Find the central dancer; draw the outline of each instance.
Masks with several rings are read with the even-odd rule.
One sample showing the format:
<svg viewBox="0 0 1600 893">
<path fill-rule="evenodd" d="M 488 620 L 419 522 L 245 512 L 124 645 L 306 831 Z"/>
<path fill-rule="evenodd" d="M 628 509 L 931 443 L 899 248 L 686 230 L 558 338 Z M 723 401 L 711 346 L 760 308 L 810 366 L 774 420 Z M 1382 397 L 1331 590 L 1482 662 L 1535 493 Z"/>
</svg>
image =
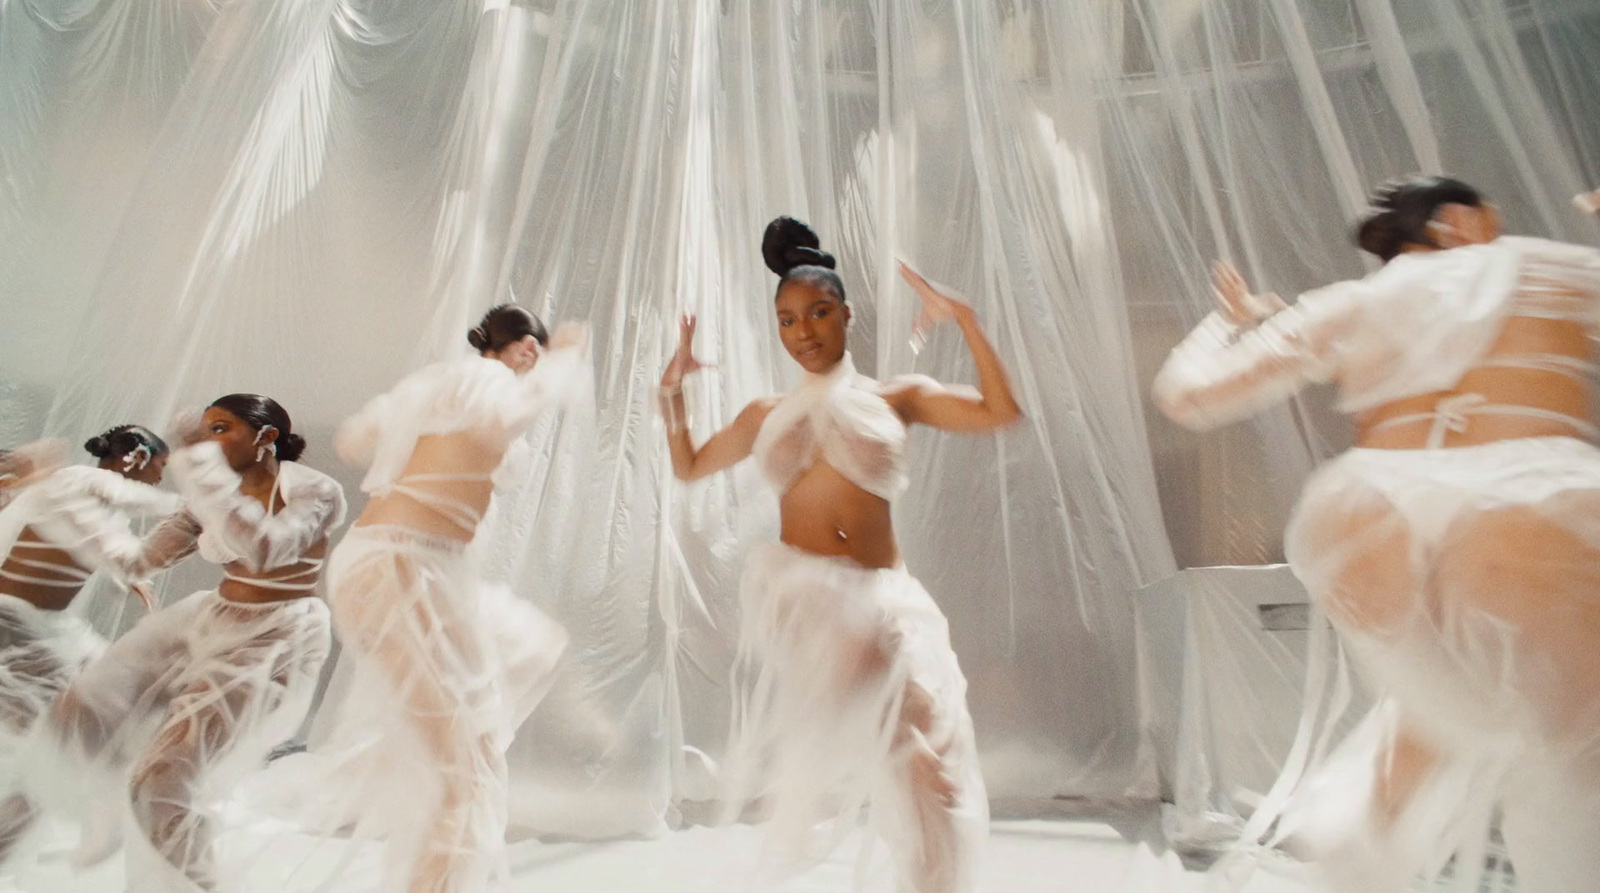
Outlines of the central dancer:
<svg viewBox="0 0 1600 893">
<path fill-rule="evenodd" d="M 543 324 L 527 310 L 510 304 L 492 308 L 467 337 L 479 354 L 426 367 L 375 399 L 340 427 L 335 446 L 346 461 L 370 466 L 363 487 L 373 497 L 330 561 L 330 597 L 335 629 L 357 660 L 356 686 L 334 734 L 333 763 L 356 791 L 339 790 L 359 802 L 340 804 L 344 819 L 355 805 L 358 835 L 383 834 L 390 838 L 384 889 L 412 893 L 477 893 L 504 870 L 508 778 L 505 753 L 516 730 L 543 696 L 568 637 L 561 627 L 504 587 L 484 583 L 466 549 L 491 503 L 495 475 L 512 443 L 545 411 L 584 392 L 589 375 L 585 329 L 566 325 L 548 339 Z"/>
<path fill-rule="evenodd" d="M 741 656 L 761 661 L 751 692 L 741 696 L 727 765 L 731 809 L 760 797 L 770 810 L 773 840 L 785 861 L 800 864 L 825 854 L 853 825 L 857 812 L 868 806 L 873 830 L 890 846 L 901 891 L 948 893 L 972 889 L 977 852 L 987 834 L 988 808 L 965 697 L 966 683 L 950 645 L 947 622 L 927 592 L 902 564 L 891 520 L 890 499 L 906 489 L 904 446 L 909 423 L 949 430 L 984 431 L 1008 426 L 1021 418 L 1003 367 L 969 307 L 902 265 L 901 273 L 923 300 L 925 321 L 955 320 L 963 332 L 978 372 L 979 390 L 945 388 L 925 376 L 902 376 L 880 383 L 857 373 L 845 344 L 852 312 L 833 259 L 806 225 L 785 216 L 769 224 L 762 244 L 766 264 L 780 277 L 774 310 L 782 344 L 806 374 L 803 385 L 787 395 L 756 400 L 697 449 L 692 441 L 682 394 L 682 378 L 701 367 L 692 352 L 695 319 L 681 321 L 679 348 L 661 379 L 661 396 L 675 476 L 687 482 L 727 469 L 752 454 L 781 496 L 781 542 L 758 548 L 749 556 L 742 583 Z"/>
</svg>

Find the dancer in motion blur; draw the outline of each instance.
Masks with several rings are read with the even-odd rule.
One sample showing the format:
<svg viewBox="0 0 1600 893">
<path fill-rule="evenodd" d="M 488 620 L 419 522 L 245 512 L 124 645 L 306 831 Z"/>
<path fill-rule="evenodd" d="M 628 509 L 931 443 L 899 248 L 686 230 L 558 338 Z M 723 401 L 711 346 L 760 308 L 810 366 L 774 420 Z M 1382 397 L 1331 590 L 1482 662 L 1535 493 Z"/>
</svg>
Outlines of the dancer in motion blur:
<svg viewBox="0 0 1600 893">
<path fill-rule="evenodd" d="M 271 748 L 293 735 L 303 720 L 330 645 L 328 608 L 314 596 L 331 533 L 346 513 L 343 491 L 333 479 L 297 462 L 305 446 L 283 408 L 264 395 L 234 394 L 216 400 L 190 429 L 168 465 L 186 507 L 155 528 L 143 546 L 145 567 L 164 567 L 193 552 L 223 567 L 224 579 L 216 590 L 198 592 L 145 618 L 85 669 L 51 707 L 27 756 L 30 789 L 37 789 L 44 804 L 100 822 L 109 804 L 121 804 L 115 815 L 131 810 L 137 831 L 130 836 L 127 877 L 130 891 L 208 891 L 216 888 L 213 840 L 217 828 L 208 801 L 225 793 L 239 774 L 259 766 Z M 120 837 L 114 824 L 92 827 L 80 859 L 88 863 L 107 854 Z"/>
<path fill-rule="evenodd" d="M 892 849 L 900 889 L 922 893 L 971 890 L 976 856 L 987 833 L 987 802 L 965 699 L 966 683 L 950 646 L 947 623 L 932 599 L 902 563 L 890 517 L 890 500 L 907 488 L 904 452 L 907 425 L 919 423 L 946 430 L 983 431 L 1005 427 L 1021 417 L 1004 370 L 970 307 L 902 266 L 902 274 L 922 299 L 926 321 L 953 320 L 960 326 L 978 369 L 979 390 L 946 388 L 923 376 L 903 376 L 880 383 L 857 373 L 846 346 L 851 309 L 833 259 L 808 227 L 790 218 L 778 218 L 766 229 L 762 255 L 779 278 L 774 313 L 782 345 L 805 372 L 805 382 L 791 394 L 754 401 L 727 427 L 695 447 L 682 394 L 683 377 L 701 367 L 692 352 L 695 319 L 681 322 L 679 349 L 660 380 L 674 475 L 687 482 L 724 470 L 752 455 L 780 495 L 782 542 L 759 548 L 749 557 L 740 590 L 744 619 L 740 651 L 762 664 L 736 726 L 728 770 L 733 806 L 764 795 L 770 804 L 774 840 L 787 860 L 815 859 L 849 829 L 858 810 L 868 804 L 874 830 Z M 809 840 L 817 832 L 835 839 Z"/>
<path fill-rule="evenodd" d="M 6 859 L 36 819 L 35 806 L 21 790 L 16 764 L 19 746 L 33 724 L 86 663 L 105 649 L 105 642 L 68 608 L 96 570 L 149 599 L 141 583 L 148 571 L 142 541 L 132 528 L 135 519 L 170 515 L 180 507 L 177 496 L 157 490 L 169 452 L 165 442 L 145 428 L 125 424 L 89 440 L 84 448 L 98 460 L 98 465 L 54 467 L 57 451 L 49 444 L 8 453 L 8 472 L 19 482 L 17 498 L 0 514 L 0 695 L 0 860 Z"/>
<path fill-rule="evenodd" d="M 8 450 L 0 449 L 0 510 L 6 507 L 20 492 L 33 483 L 44 478 L 65 463 L 67 450 L 65 442 L 57 440 L 43 440 Z"/>
<path fill-rule="evenodd" d="M 490 506 L 496 472 L 513 442 L 543 413 L 585 392 L 589 376 L 585 330 L 564 325 L 551 340 L 539 319 L 515 304 L 492 308 L 466 336 L 478 355 L 425 367 L 372 401 L 340 427 L 336 447 L 346 461 L 370 468 L 363 485 L 372 499 L 334 553 L 329 574 L 335 628 L 359 667 L 348 706 L 326 750 L 348 785 L 334 784 L 330 797 L 360 800 L 331 807 L 339 822 L 353 820 L 359 836 L 381 833 L 390 837 L 383 889 L 416 893 L 476 893 L 504 871 L 508 781 L 505 754 L 514 734 L 545 693 L 568 636 L 560 626 L 504 587 L 486 584 L 468 556 L 468 546 Z"/>
<path fill-rule="evenodd" d="M 1416 873 L 1436 874 L 1454 852 L 1457 875 L 1477 876 L 1490 815 L 1497 806 L 1520 890 L 1536 893 L 1590 891 L 1600 876 L 1600 547 L 1600 458 L 1592 406 L 1593 342 L 1600 314 L 1600 251 L 1573 245 L 1500 235 L 1498 212 L 1467 184 L 1441 177 L 1417 177 L 1381 187 L 1357 235 L 1360 246 L 1386 262 L 1372 276 L 1306 293 L 1294 305 L 1251 295 L 1240 276 L 1223 264 L 1214 273 L 1219 309 L 1175 349 L 1153 387 L 1157 404 L 1189 428 L 1214 428 L 1284 400 L 1312 381 L 1337 381 L 1341 409 L 1355 418 L 1358 446 L 1323 466 L 1309 480 L 1285 537 L 1289 562 L 1380 693 L 1380 707 L 1329 761 L 1313 768 L 1277 829 L 1322 858 L 1334 890 L 1404 890 Z"/>
</svg>

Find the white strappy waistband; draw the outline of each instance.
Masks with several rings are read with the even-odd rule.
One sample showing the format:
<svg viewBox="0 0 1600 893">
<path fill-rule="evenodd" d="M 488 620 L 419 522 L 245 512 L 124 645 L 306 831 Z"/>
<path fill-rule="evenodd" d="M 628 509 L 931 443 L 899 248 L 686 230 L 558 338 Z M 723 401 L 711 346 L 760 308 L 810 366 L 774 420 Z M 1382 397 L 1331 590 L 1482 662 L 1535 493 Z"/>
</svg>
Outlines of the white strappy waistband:
<svg viewBox="0 0 1600 893">
<path fill-rule="evenodd" d="M 7 570 L 0 563 L 0 578 L 26 584 L 66 589 L 77 589 L 82 587 L 93 573 L 75 565 L 64 565 L 53 562 L 24 558 L 13 554 L 19 550 L 30 549 L 56 551 L 59 547 L 48 543 L 23 541 L 16 541 L 12 547 L 13 553 L 6 562 L 28 568 L 57 573 L 62 577 L 54 578 L 42 578 Z"/>
<path fill-rule="evenodd" d="M 483 513 L 475 507 L 462 501 L 426 488 L 414 485 L 422 483 L 492 483 L 494 477 L 488 473 L 417 473 L 403 476 L 375 491 L 374 496 L 397 494 L 406 496 L 434 511 L 469 534 L 474 532 L 483 519 Z"/>
<path fill-rule="evenodd" d="M 1427 421 L 1432 422 L 1425 446 L 1429 449 L 1442 449 L 1447 433 L 1465 433 L 1473 415 L 1498 415 L 1517 416 L 1564 423 L 1571 426 L 1590 439 L 1600 438 L 1600 429 L 1588 420 L 1556 411 L 1522 405 L 1489 403 L 1484 395 L 1470 392 L 1442 398 L 1431 411 L 1408 414 L 1384 420 L 1372 426 L 1370 430 L 1374 432 L 1405 424 Z"/>
</svg>

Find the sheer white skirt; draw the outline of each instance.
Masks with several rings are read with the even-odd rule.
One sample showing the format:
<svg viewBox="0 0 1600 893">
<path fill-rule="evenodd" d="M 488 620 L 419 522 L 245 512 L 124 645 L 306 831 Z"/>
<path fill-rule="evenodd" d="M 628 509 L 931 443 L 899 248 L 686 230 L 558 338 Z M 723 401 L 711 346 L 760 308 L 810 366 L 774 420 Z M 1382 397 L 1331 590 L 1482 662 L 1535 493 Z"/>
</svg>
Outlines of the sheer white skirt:
<svg viewBox="0 0 1600 893">
<path fill-rule="evenodd" d="M 353 527 L 334 551 L 329 564 L 330 600 L 345 659 L 355 661 L 355 673 L 327 740 L 307 754 L 278 761 L 287 785 L 295 789 L 294 813 L 327 831 L 339 830 L 365 840 L 388 838 L 382 890 L 440 893 L 477 893 L 504 874 L 508 782 L 505 753 L 516 731 L 545 694 L 569 637 L 559 625 L 504 587 L 487 584 L 478 575 L 460 542 L 393 526 Z"/>
<path fill-rule="evenodd" d="M 988 805 L 965 698 L 966 682 L 949 642 L 947 622 L 925 589 L 903 569 L 869 570 L 845 559 L 821 557 L 776 543 L 752 551 L 742 581 L 741 666 L 754 675 L 739 699 L 725 776 L 731 809 L 759 800 L 769 820 L 769 869 L 797 870 L 826 855 L 852 827 L 864 807 L 875 835 L 891 849 L 899 890 L 932 893 L 972 890 L 977 859 L 988 831 Z"/>
<path fill-rule="evenodd" d="M 19 769 L 19 757 L 32 726 L 87 662 L 104 651 L 106 643 L 82 619 L 62 611 L 45 611 L 11 595 L 0 595 L 0 858 L 13 855 L 13 848 L 33 823 L 35 809 L 21 792 L 22 775 Z"/>
<path fill-rule="evenodd" d="M 1284 820 L 1325 858 L 1330 885 L 1334 889 L 1400 890 L 1418 873 L 1437 874 L 1455 854 L 1454 872 L 1465 884 L 1482 873 L 1489 826 L 1496 811 L 1523 893 L 1592 890 L 1600 876 L 1600 449 L 1572 438 L 1537 438 L 1442 450 L 1353 450 L 1322 467 L 1310 481 L 1286 535 L 1287 557 L 1307 589 L 1332 621 L 1348 653 L 1379 695 L 1379 708 L 1327 758 L 1316 760 Z"/>
<path fill-rule="evenodd" d="M 330 645 L 328 607 L 312 597 L 265 604 L 232 602 L 209 590 L 190 596 L 142 620 L 78 675 L 36 726 L 22 758 L 28 795 L 71 818 L 111 824 L 90 829 L 107 838 L 85 840 L 90 851 L 116 844 L 118 820 L 133 823 L 126 837 L 129 890 L 168 893 L 218 889 L 214 851 L 218 808 L 240 777 L 261 765 L 271 749 L 294 735 L 305 716 Z"/>
</svg>

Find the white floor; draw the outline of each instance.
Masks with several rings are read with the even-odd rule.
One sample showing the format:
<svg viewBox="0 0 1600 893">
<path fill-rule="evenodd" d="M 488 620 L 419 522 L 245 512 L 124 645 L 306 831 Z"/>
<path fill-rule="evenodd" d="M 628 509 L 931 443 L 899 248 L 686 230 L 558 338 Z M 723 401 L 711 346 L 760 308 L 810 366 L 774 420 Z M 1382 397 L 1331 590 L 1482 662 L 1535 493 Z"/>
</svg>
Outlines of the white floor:
<svg viewBox="0 0 1600 893">
<path fill-rule="evenodd" d="M 730 893 L 752 889 L 750 869 L 761 842 L 760 828 L 740 826 L 728 828 L 693 828 L 646 840 L 574 843 L 520 842 L 512 845 L 513 883 L 504 893 Z M 1128 838 L 1141 836 L 1140 822 L 1113 816 L 1110 821 L 1094 818 L 1012 819 L 994 821 L 979 888 L 986 893 L 1157 893 L 1206 890 L 1206 876 L 1184 870 L 1174 855 L 1156 856 L 1149 847 Z M 377 890 L 376 852 L 350 853 L 333 844 L 305 839 L 302 853 L 277 850 L 283 859 L 274 866 L 257 865 L 250 878 L 227 888 L 242 893 L 312 889 L 303 873 L 343 857 L 356 856 L 334 890 L 391 893 Z M 0 891 L 20 890 L 29 893 L 121 893 L 127 888 L 119 860 L 86 873 L 72 873 L 61 856 L 46 856 L 18 878 L 0 880 Z M 849 893 L 860 843 L 849 840 L 827 863 L 771 889 L 776 893 Z M 1303 893 L 1305 886 L 1259 872 L 1248 886 L 1249 893 Z M 888 893 L 892 888 L 883 870 L 873 870 L 866 888 L 873 893 Z M 284 875 L 291 863 L 302 867 L 293 879 Z"/>
</svg>

